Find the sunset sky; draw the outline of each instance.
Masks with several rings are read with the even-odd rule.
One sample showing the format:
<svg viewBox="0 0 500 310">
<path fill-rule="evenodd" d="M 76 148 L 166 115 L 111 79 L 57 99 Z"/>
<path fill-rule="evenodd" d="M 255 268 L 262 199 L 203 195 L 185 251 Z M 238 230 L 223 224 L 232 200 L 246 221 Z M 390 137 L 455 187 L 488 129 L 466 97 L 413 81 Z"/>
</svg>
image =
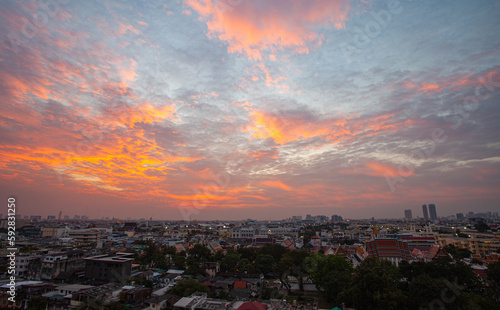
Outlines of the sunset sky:
<svg viewBox="0 0 500 310">
<path fill-rule="evenodd" d="M 345 218 L 403 217 L 403 209 L 412 209 L 414 217 L 422 217 L 421 204 L 434 202 L 439 216 L 471 211 L 500 211 L 500 1 L 470 0 L 375 1 L 365 0 L 240 0 L 116 1 L 29 0 L 0 2 L 0 176 L 0 192 L 5 202 L 10 195 L 18 197 L 18 215 L 86 215 L 92 218 L 106 217 L 172 219 L 278 219 L 299 215 L 341 215 Z"/>
</svg>

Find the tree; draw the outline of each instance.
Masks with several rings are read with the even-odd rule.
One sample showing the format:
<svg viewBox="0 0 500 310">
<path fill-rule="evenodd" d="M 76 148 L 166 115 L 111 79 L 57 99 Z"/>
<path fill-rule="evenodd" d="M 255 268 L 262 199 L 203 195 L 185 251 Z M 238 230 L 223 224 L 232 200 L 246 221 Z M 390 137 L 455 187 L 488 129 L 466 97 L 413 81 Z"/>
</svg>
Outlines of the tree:
<svg viewBox="0 0 500 310">
<path fill-rule="evenodd" d="M 482 223 L 478 223 L 474 225 L 475 229 L 482 233 L 486 232 L 487 231 L 492 229 L 485 223 L 481 222 Z"/>
<path fill-rule="evenodd" d="M 347 261 L 343 257 L 336 255 L 329 255 L 315 254 L 307 258 L 307 264 L 309 276 L 325 299 L 330 302 L 336 301 L 338 303 L 342 302 L 338 299 L 338 295 L 346 289 L 350 283 L 352 276 L 352 269 L 353 271 L 352 263 Z"/>
<path fill-rule="evenodd" d="M 129 308 L 125 305 L 117 301 L 111 301 L 105 304 L 103 309 L 110 310 L 127 310 L 131 309 Z"/>
<path fill-rule="evenodd" d="M 230 295 L 228 291 L 224 290 L 219 290 L 217 291 L 216 291 L 213 297 L 218 298 L 216 299 L 221 299 L 226 300 L 230 298 Z"/>
<path fill-rule="evenodd" d="M 409 294 L 408 305 L 409 309 L 419 309 L 419 306 L 428 307 L 433 301 L 446 302 L 446 307 L 453 309 L 495 309 L 491 306 L 490 297 L 494 296 L 494 292 L 487 292 L 484 286 L 469 266 L 460 261 L 454 262 L 445 258 L 440 258 L 429 263 L 419 262 L 408 263 L 404 262 L 401 263 L 399 269 L 401 275 L 408 280 L 408 296 Z"/>
<path fill-rule="evenodd" d="M 255 248 L 251 247 L 249 248 L 245 247 L 241 247 L 237 249 L 237 251 L 242 259 L 247 259 L 251 262 L 255 261 L 257 254 L 255 250 Z"/>
<path fill-rule="evenodd" d="M 153 289 L 153 286 L 154 284 L 152 280 L 148 280 L 146 277 L 142 276 L 138 276 L 136 277 L 130 278 L 127 282 L 131 283 L 132 281 L 136 284 L 139 285 L 143 285 L 146 287 Z"/>
<path fill-rule="evenodd" d="M 277 269 L 281 280 L 290 291 L 290 286 L 288 282 L 288 276 L 292 276 L 297 278 L 300 292 L 304 290 L 303 283 L 303 279 L 307 276 L 306 259 L 310 253 L 304 250 L 303 250 L 293 250 L 284 254 L 278 264 Z"/>
<path fill-rule="evenodd" d="M 284 247 L 278 244 L 273 244 L 267 243 L 269 244 L 265 244 L 259 251 L 258 254 L 268 254 L 272 256 L 275 262 L 279 262 L 284 254 L 288 252 L 288 250 Z"/>
<path fill-rule="evenodd" d="M 264 288 L 261 293 L 260 298 L 265 300 L 274 299 L 281 299 L 283 298 L 283 294 L 281 294 L 277 288 Z"/>
<path fill-rule="evenodd" d="M 167 250 L 160 250 L 154 242 L 150 241 L 136 241 L 137 244 L 143 244 L 147 246 L 143 254 L 138 258 L 139 264 L 147 266 L 167 270 L 170 268 L 170 262 L 166 255 L 167 255 Z"/>
<path fill-rule="evenodd" d="M 186 260 L 186 264 L 187 270 L 186 268 L 186 273 L 194 276 L 200 275 L 204 275 L 205 274 L 205 270 L 203 262 L 192 256 L 189 256 Z"/>
<path fill-rule="evenodd" d="M 167 247 L 162 248 L 162 253 L 166 255 L 170 255 L 168 256 L 173 257 L 177 252 L 175 247 L 171 246 L 167 246 Z"/>
<path fill-rule="evenodd" d="M 216 252 L 211 256 L 210 260 L 214 262 L 222 262 L 223 258 L 224 260 L 225 255 L 223 251 L 221 250 L 220 250 Z"/>
<path fill-rule="evenodd" d="M 496 261 L 498 262 L 490 263 L 488 266 L 487 274 L 488 278 L 488 280 L 499 285 L 500 285 L 500 261 Z"/>
<path fill-rule="evenodd" d="M 221 263 L 221 271 L 229 273 L 234 273 L 237 271 L 237 267 L 240 260 L 240 256 L 237 252 L 231 251 L 232 252 L 228 252 L 224 258 Z"/>
<path fill-rule="evenodd" d="M 400 305 L 404 304 L 403 299 L 403 292 L 398 288 L 397 275 L 397 268 L 388 261 L 381 261 L 377 258 L 373 257 L 368 257 L 355 269 L 351 284 L 346 294 L 353 306 L 358 309 L 364 309 L 368 310 L 377 309 L 400 309 Z"/>
<path fill-rule="evenodd" d="M 176 269 L 183 270 L 186 268 L 186 255 L 185 251 L 181 251 L 180 253 L 174 254 L 176 255 L 172 259 Z"/>
<path fill-rule="evenodd" d="M 190 278 L 180 282 L 170 290 L 170 293 L 181 297 L 187 297 L 197 292 L 206 293 L 210 292 L 209 291 L 209 287 L 207 285 L 203 284 L 200 282 Z"/>
<path fill-rule="evenodd" d="M 274 269 L 276 264 L 273 257 L 269 254 L 258 254 L 255 260 L 255 266 L 259 272 L 265 275 L 271 273 Z"/>
<path fill-rule="evenodd" d="M 460 259 L 469 258 L 472 253 L 472 252 L 466 249 L 461 248 L 457 248 L 455 245 L 451 244 L 445 247 L 446 252 L 453 256 L 453 258 L 458 260 Z"/>
<path fill-rule="evenodd" d="M 316 236 L 316 233 L 313 231 L 306 230 L 303 235 L 303 240 L 304 244 L 308 243 L 313 236 Z"/>
<path fill-rule="evenodd" d="M 440 299 L 440 294 L 442 290 L 439 285 L 436 279 L 431 278 L 427 273 L 423 273 L 418 275 L 411 280 L 409 284 L 408 291 L 408 306 L 416 308 L 424 307 L 430 303 L 435 299 Z"/>
<path fill-rule="evenodd" d="M 27 310 L 32 310 L 45 309 L 48 304 L 48 302 L 47 298 L 43 297 L 36 297 L 29 300 Z"/>
<path fill-rule="evenodd" d="M 79 310 L 101 310 L 103 306 L 103 302 L 102 301 L 98 299 L 88 298 L 89 299 L 85 299 L 80 305 L 78 305 L 76 309 Z"/>
<path fill-rule="evenodd" d="M 210 250 L 206 247 L 202 245 L 198 244 L 195 244 L 193 248 L 188 250 L 188 254 L 201 262 L 205 262 L 209 260 L 211 255 L 211 254 Z"/>
<path fill-rule="evenodd" d="M 237 267 L 237 271 L 242 273 L 245 272 L 251 272 L 251 274 L 254 270 L 254 266 L 250 261 L 250 260 L 246 258 L 243 258 L 239 260 Z"/>
<path fill-rule="evenodd" d="M 500 261 L 498 261 L 494 263 L 490 263 L 488 266 L 487 275 L 488 276 L 487 280 L 489 284 L 488 287 L 488 293 L 492 298 L 494 300 L 498 303 L 500 303 Z"/>
</svg>

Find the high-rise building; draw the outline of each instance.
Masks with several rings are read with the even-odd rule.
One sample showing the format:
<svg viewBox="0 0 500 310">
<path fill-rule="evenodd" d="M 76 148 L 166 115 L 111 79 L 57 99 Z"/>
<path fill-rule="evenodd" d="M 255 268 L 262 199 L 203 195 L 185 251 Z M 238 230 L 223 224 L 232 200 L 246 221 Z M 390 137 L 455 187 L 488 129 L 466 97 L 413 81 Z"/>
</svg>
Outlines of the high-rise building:
<svg viewBox="0 0 500 310">
<path fill-rule="evenodd" d="M 462 213 L 458 213 L 456 214 L 457 220 L 464 220 L 464 214 Z"/>
<path fill-rule="evenodd" d="M 407 220 L 408 220 L 412 219 L 412 211 L 409 209 L 404 211 L 406 221 Z"/>
<path fill-rule="evenodd" d="M 429 215 L 428 213 L 427 206 L 425 203 L 423 206 L 422 204 L 423 217 L 425 221 L 428 221 L 429 219 Z"/>
<path fill-rule="evenodd" d="M 332 215 L 331 220 L 331 222 L 335 223 L 339 222 L 343 222 L 343 218 L 341 216 L 337 215 Z"/>
<path fill-rule="evenodd" d="M 428 206 L 429 210 L 430 220 L 433 221 L 437 220 L 437 215 L 436 208 L 435 204 L 429 204 Z"/>
</svg>

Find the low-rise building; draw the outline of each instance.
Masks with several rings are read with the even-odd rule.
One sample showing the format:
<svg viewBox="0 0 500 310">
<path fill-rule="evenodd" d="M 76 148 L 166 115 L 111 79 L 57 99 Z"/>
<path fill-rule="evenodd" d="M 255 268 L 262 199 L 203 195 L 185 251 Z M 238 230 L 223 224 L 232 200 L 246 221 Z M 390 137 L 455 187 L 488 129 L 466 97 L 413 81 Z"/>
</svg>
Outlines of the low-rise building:
<svg viewBox="0 0 500 310">
<path fill-rule="evenodd" d="M 68 236 L 68 237 L 73 239 L 78 243 L 76 244 L 82 245 L 97 244 L 100 238 L 100 233 L 98 230 L 92 229 L 81 229 L 79 230 L 70 230 Z"/>
<path fill-rule="evenodd" d="M 453 245 L 456 247 L 466 249 L 476 254 L 483 255 L 494 253 L 498 253 L 500 249 L 500 240 L 494 237 L 490 238 L 480 238 L 472 236 L 471 238 L 465 238 L 457 237 L 446 235 L 438 235 L 436 238 L 436 242 L 442 246 Z"/>
<path fill-rule="evenodd" d="M 408 243 L 405 241 L 394 239 L 387 239 L 373 239 L 364 243 L 369 256 L 376 257 L 380 259 L 387 260 L 397 265 L 404 260 L 412 261 L 412 257 L 408 247 Z"/>
<path fill-rule="evenodd" d="M 68 237 L 69 233 L 69 229 L 66 227 L 48 226 L 50 227 L 42 227 L 41 230 L 41 237 L 44 238 L 49 238 L 53 239 L 64 238 Z"/>
<path fill-rule="evenodd" d="M 115 282 L 124 283 L 131 276 L 132 262 L 133 260 L 132 253 L 118 253 L 115 255 L 102 255 L 85 258 L 85 277 L 95 283 L 100 283 Z"/>
<path fill-rule="evenodd" d="M 43 280 L 51 280 L 57 277 L 60 273 L 65 272 L 70 272 L 78 270 L 83 269 L 85 265 L 85 263 L 83 259 L 85 255 L 84 251 L 78 250 L 73 251 L 65 252 L 50 252 L 42 258 L 40 277 Z"/>
</svg>

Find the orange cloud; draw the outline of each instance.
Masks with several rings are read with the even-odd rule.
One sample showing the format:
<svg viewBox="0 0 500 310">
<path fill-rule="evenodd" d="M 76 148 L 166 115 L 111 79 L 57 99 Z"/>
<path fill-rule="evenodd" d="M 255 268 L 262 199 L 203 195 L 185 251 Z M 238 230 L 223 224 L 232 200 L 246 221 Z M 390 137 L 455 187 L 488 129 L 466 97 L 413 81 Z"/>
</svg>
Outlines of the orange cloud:
<svg viewBox="0 0 500 310">
<path fill-rule="evenodd" d="M 431 82 L 424 81 L 412 82 L 405 82 L 404 85 L 407 88 L 416 90 L 422 93 L 430 94 L 437 93 L 441 92 L 447 88 L 458 89 L 464 86 L 474 86 L 479 83 L 479 79 L 473 77 L 473 73 L 466 73 L 468 74 L 457 75 L 453 75 L 445 77 L 438 77 Z M 498 74 L 497 72 L 493 71 L 493 74 Z"/>
<path fill-rule="evenodd" d="M 286 191 L 292 191 L 293 189 L 293 188 L 285 184 L 279 180 L 275 180 L 277 181 L 264 181 L 259 184 L 270 187 L 278 188 L 282 189 Z"/>
<path fill-rule="evenodd" d="M 247 131 L 251 132 L 254 138 L 263 139 L 272 138 L 277 143 L 282 145 L 295 140 L 311 138 L 317 136 L 323 136 L 328 134 L 328 128 L 322 128 L 309 123 L 309 124 L 301 120 L 297 120 L 287 116 L 279 116 L 254 110 L 249 114 L 253 122 L 247 127 Z"/>
<path fill-rule="evenodd" d="M 128 32 L 132 32 L 133 34 L 138 35 L 140 34 L 140 31 L 134 27 L 130 24 L 120 23 L 119 26 L 119 28 L 117 32 L 118 36 L 122 36 Z"/>
<path fill-rule="evenodd" d="M 143 130 L 119 127 L 108 130 L 108 125 L 101 123 L 94 123 L 67 124 L 78 117 L 71 115 L 62 120 L 71 128 L 76 128 L 80 127 L 83 134 L 74 134 L 66 129 L 60 129 L 56 127 L 44 128 L 45 135 L 41 135 L 38 140 L 27 147 L 7 145 L 0 145 L 0 154 L 2 158 L 0 169 L 2 175 L 15 175 L 24 182 L 32 182 L 35 176 L 46 178 L 46 182 L 58 186 L 70 182 L 74 186 L 79 187 L 83 186 L 92 191 L 101 190 L 109 193 L 127 191 L 123 196 L 132 197 L 142 194 L 154 188 L 159 188 L 171 171 L 176 169 L 170 166 L 180 162 L 192 162 L 201 159 L 195 157 L 175 155 L 165 150 L 157 144 L 154 138 L 146 136 Z M 29 143 L 29 134 L 25 136 L 20 132 L 17 136 L 19 141 L 25 140 Z M 157 192 L 154 196 L 159 197 Z"/>
<path fill-rule="evenodd" d="M 419 87 L 419 91 L 434 91 L 441 88 L 440 87 L 440 86 L 436 84 L 431 84 L 423 83 L 423 85 L 420 89 Z"/>
<path fill-rule="evenodd" d="M 273 56 L 273 51 L 287 48 L 291 48 L 299 53 L 308 53 L 311 46 L 322 44 L 322 39 L 320 35 L 315 29 L 320 26 L 334 25 L 338 29 L 343 28 L 346 21 L 350 3 L 346 0 L 315 0 L 307 1 L 295 0 L 289 1 L 281 0 L 269 1 L 259 0 L 249 1 L 229 2 L 217 0 L 186 0 L 186 4 L 199 14 L 206 22 L 210 35 L 228 43 L 228 52 L 245 54 L 248 58 L 258 60 L 263 59 L 262 52 L 269 51 Z"/>
<path fill-rule="evenodd" d="M 397 170 L 389 166 L 380 163 L 374 162 L 370 162 L 365 164 L 370 170 L 369 171 L 365 171 L 367 175 L 377 176 L 382 177 L 410 176 L 414 175 L 414 171 L 404 171 L 404 175 Z"/>
<path fill-rule="evenodd" d="M 119 126 L 131 128 L 135 127 L 138 123 L 150 124 L 160 122 L 167 120 L 178 120 L 175 116 L 175 110 L 172 105 L 160 106 L 156 106 L 147 102 L 143 104 L 134 106 L 124 105 L 106 108 L 105 113 L 104 113 L 97 117 L 100 123 L 104 125 L 114 127 Z"/>
<path fill-rule="evenodd" d="M 275 143 L 283 145 L 293 141 L 304 140 L 317 137 L 330 141 L 339 142 L 356 139 L 354 138 L 359 135 L 368 136 L 377 135 L 381 132 L 396 132 L 401 129 L 406 128 L 416 122 L 411 120 L 399 121 L 393 119 L 394 115 L 382 115 L 364 119 L 360 118 L 344 119 L 333 119 L 311 120 L 299 115 L 280 115 L 254 110 L 249 114 L 251 120 L 245 129 L 248 132 L 256 139 L 273 139 Z"/>
<path fill-rule="evenodd" d="M 275 149 L 271 149 L 273 150 L 265 151 L 255 151 L 247 152 L 246 155 L 252 158 L 257 161 L 270 158 L 271 159 L 277 159 L 278 157 L 277 150 Z"/>
</svg>

